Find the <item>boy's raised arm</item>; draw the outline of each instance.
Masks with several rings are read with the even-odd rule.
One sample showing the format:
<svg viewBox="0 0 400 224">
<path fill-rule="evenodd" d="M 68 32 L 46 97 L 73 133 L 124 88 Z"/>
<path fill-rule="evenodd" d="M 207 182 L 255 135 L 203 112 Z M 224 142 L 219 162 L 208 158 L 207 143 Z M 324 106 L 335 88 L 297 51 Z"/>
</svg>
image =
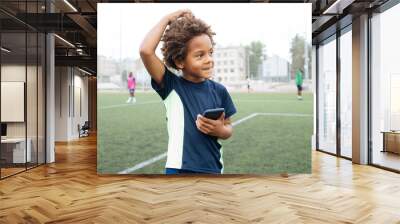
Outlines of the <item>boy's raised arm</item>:
<svg viewBox="0 0 400 224">
<path fill-rule="evenodd" d="M 146 36 L 142 42 L 140 48 L 140 55 L 145 67 L 150 75 L 155 80 L 157 84 L 162 84 L 162 81 L 165 70 L 163 62 L 156 56 L 155 51 L 157 47 L 166 28 L 170 22 L 182 16 L 187 13 L 191 12 L 187 10 L 179 10 L 164 17 L 154 26 Z"/>
</svg>

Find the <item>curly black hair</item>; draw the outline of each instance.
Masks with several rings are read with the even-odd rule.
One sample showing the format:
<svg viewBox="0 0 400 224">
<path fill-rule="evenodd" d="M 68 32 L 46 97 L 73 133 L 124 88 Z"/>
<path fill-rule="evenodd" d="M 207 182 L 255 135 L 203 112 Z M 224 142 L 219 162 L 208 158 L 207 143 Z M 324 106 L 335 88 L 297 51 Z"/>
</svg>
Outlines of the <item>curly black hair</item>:
<svg viewBox="0 0 400 224">
<path fill-rule="evenodd" d="M 171 22 L 165 32 L 161 40 L 164 42 L 161 49 L 166 65 L 175 69 L 179 70 L 176 65 L 174 61 L 183 61 L 187 54 L 187 43 L 193 38 L 200 35 L 204 34 L 208 35 L 213 45 L 215 45 L 212 36 L 216 34 L 211 30 L 210 26 L 201 20 L 195 17 L 191 14 L 190 14 Z"/>
</svg>

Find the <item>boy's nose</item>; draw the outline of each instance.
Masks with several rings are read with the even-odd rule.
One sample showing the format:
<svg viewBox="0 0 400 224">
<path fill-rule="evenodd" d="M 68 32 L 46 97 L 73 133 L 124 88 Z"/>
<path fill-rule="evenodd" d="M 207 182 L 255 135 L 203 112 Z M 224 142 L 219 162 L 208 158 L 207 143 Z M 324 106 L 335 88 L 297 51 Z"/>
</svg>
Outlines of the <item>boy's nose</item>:
<svg viewBox="0 0 400 224">
<path fill-rule="evenodd" d="M 208 55 L 206 59 L 206 63 L 213 63 L 213 59 L 212 56 Z"/>
</svg>

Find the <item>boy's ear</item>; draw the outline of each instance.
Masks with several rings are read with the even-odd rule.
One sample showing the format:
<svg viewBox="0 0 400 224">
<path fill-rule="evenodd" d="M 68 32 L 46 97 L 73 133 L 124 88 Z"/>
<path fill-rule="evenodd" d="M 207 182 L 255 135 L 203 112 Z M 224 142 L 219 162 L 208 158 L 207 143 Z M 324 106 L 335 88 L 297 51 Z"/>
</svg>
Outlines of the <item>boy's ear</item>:
<svg viewBox="0 0 400 224">
<path fill-rule="evenodd" d="M 184 68 L 184 63 L 183 62 L 179 60 L 176 60 L 174 61 L 177 68 L 181 70 Z"/>
</svg>

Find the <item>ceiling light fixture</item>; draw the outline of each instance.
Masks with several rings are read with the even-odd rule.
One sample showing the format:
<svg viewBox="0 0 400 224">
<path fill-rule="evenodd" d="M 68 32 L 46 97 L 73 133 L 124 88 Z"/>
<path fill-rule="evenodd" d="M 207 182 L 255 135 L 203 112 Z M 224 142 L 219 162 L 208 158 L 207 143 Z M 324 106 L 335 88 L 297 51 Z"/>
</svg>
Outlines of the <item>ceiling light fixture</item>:
<svg viewBox="0 0 400 224">
<path fill-rule="evenodd" d="M 63 1 L 74 11 L 77 12 L 79 11 L 70 3 L 66 0 Z"/>
<path fill-rule="evenodd" d="M 324 11 L 322 14 L 342 14 L 344 9 L 354 2 L 356 0 L 337 0 L 325 10 Z"/>
<path fill-rule="evenodd" d="M 93 75 L 87 71 L 84 70 L 78 67 L 78 71 L 79 70 L 84 73 L 89 75 L 89 76 Z"/>
<path fill-rule="evenodd" d="M 75 45 L 74 45 L 60 36 L 56 34 L 54 34 L 57 38 L 61 40 L 65 43 L 74 48 L 75 48 Z"/>
<path fill-rule="evenodd" d="M 1 47 L 1 51 L 3 51 L 7 53 L 10 53 L 12 51 L 4 47 Z"/>
</svg>

